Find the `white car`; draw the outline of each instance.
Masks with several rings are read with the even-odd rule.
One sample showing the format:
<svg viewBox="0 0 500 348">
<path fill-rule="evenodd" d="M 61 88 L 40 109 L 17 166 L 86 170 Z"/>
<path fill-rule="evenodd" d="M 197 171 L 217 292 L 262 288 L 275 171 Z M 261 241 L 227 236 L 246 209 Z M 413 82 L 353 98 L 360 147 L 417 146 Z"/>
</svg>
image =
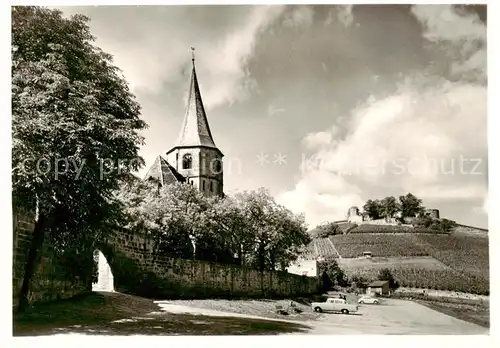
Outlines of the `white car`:
<svg viewBox="0 0 500 348">
<path fill-rule="evenodd" d="M 358 311 L 358 305 L 354 304 L 348 304 L 346 300 L 337 298 L 329 298 L 324 302 L 314 302 L 310 305 L 315 312 L 340 312 L 344 314 L 354 313 Z"/>
<path fill-rule="evenodd" d="M 380 304 L 380 300 L 376 298 L 369 296 L 362 296 L 358 301 L 359 304 Z"/>
</svg>

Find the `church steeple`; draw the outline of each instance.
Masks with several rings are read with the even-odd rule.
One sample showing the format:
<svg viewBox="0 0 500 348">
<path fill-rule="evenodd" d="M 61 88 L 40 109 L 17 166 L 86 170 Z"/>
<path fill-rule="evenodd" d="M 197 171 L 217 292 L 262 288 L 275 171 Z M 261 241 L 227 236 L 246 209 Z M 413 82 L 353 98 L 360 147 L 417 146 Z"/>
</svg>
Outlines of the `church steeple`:
<svg viewBox="0 0 500 348">
<path fill-rule="evenodd" d="M 177 140 L 176 147 L 181 147 L 202 146 L 216 148 L 210 129 L 201 96 L 195 68 L 194 48 L 192 48 L 193 52 L 192 61 L 192 69 L 189 93 L 187 107 L 180 133 Z"/>
<path fill-rule="evenodd" d="M 192 61 L 192 69 L 188 101 L 186 111 L 179 136 L 176 143 L 172 149 L 167 152 L 167 161 L 172 164 L 173 168 L 186 179 L 185 182 L 196 187 L 207 196 L 223 196 L 223 169 L 222 162 L 223 154 L 216 146 L 211 133 L 201 96 L 196 73 L 194 54 L 194 48 L 192 48 L 193 52 Z"/>
</svg>

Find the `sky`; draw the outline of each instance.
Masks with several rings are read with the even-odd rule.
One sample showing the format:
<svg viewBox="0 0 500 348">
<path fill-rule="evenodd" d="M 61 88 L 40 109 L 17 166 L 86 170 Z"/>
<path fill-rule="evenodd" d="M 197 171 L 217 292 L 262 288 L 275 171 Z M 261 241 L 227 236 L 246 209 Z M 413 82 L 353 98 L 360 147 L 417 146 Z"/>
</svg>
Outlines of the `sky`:
<svg viewBox="0 0 500 348">
<path fill-rule="evenodd" d="M 488 181 L 486 33 L 486 9 L 480 6 L 464 8 L 447 5 L 391 5 L 213 6 L 107 6 L 60 7 L 65 15 L 84 14 L 91 19 L 89 24 L 98 46 L 114 56 L 114 62 L 122 71 L 142 108 L 142 117 L 150 126 L 144 133 L 146 144 L 139 152 L 147 163 L 140 173 L 144 174 L 155 158 L 175 145 L 185 111 L 191 68 L 191 46 L 196 47 L 196 68 L 202 96 L 215 143 L 224 154 L 224 184 L 226 193 L 266 187 L 278 202 L 297 213 L 304 213 L 310 228 L 322 222 L 345 219 L 349 206 L 362 206 L 366 200 L 403 195 L 410 192 L 422 199 L 426 207 L 439 209 L 442 216 L 464 224 L 487 228 Z"/>
</svg>

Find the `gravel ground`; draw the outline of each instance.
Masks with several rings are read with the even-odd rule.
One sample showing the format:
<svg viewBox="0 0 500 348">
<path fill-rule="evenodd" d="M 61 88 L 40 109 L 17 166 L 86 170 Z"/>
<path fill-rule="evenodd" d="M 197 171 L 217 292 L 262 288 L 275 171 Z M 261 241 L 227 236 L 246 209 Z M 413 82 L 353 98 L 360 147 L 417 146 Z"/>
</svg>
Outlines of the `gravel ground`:
<svg viewBox="0 0 500 348">
<path fill-rule="evenodd" d="M 446 315 L 415 302 L 392 299 L 388 299 L 379 305 L 360 305 L 360 312 L 347 315 L 337 314 L 317 314 L 312 312 L 309 306 L 300 305 L 304 312 L 300 314 L 284 316 L 275 313 L 275 303 L 287 303 L 287 301 L 249 301 L 237 300 L 233 301 L 223 300 L 161 301 L 157 303 L 163 311 L 175 313 L 186 313 L 202 315 L 213 315 L 218 312 L 222 316 L 248 316 L 253 318 L 262 317 L 285 320 L 306 325 L 312 328 L 308 333 L 315 334 L 393 334 L 452 335 L 489 334 L 489 329 Z"/>
<path fill-rule="evenodd" d="M 245 316 L 234 318 L 215 311 L 208 315 L 201 315 L 184 311 L 178 312 L 161 312 L 161 308 L 151 300 L 139 297 L 112 292 L 103 292 L 78 296 L 71 299 L 36 305 L 25 313 L 21 315 L 15 314 L 13 319 L 13 336 L 34 336 L 67 334 L 78 335 L 213 335 L 268 335 L 287 334 L 297 332 L 308 332 L 310 327 L 298 323 L 278 321 L 260 317 L 252 318 Z"/>
<path fill-rule="evenodd" d="M 276 308 L 277 304 L 286 309 L 290 306 L 290 300 L 238 300 L 210 299 L 208 300 L 187 300 L 161 301 L 155 302 L 161 306 L 166 304 L 185 307 L 194 308 L 212 311 L 219 311 L 229 313 L 243 314 L 253 316 L 277 319 L 282 319 L 296 321 L 304 321 L 317 320 L 320 316 L 320 314 L 313 312 L 310 306 L 293 301 L 295 308 L 299 309 L 302 313 L 296 313 L 292 310 L 288 310 L 288 315 L 278 314 Z"/>
<path fill-rule="evenodd" d="M 489 329 L 453 317 L 432 309 L 413 301 L 388 299 L 379 305 L 360 305 L 360 312 L 347 315 L 338 314 L 314 313 L 308 305 L 295 302 L 296 307 L 303 312 L 281 315 L 276 313 L 276 304 L 287 308 L 291 301 L 255 300 L 211 300 L 153 301 L 139 297 L 115 293 L 96 293 L 68 300 L 36 306 L 23 315 L 14 317 L 14 336 L 30 336 L 63 334 L 146 335 L 207 335 L 304 334 L 414 334 L 435 335 L 458 334 L 462 335 L 479 334 L 489 334 Z M 348 298 L 349 302 L 356 300 Z"/>
</svg>

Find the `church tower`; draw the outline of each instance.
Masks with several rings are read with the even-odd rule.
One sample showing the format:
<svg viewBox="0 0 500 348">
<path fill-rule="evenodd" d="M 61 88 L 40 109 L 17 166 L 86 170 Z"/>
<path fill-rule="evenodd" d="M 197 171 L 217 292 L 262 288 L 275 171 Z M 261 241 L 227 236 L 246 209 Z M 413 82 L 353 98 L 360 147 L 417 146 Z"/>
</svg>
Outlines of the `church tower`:
<svg viewBox="0 0 500 348">
<path fill-rule="evenodd" d="M 185 178 L 187 184 L 190 184 L 196 187 L 208 197 L 215 196 L 223 196 L 223 175 L 222 160 L 223 154 L 216 146 L 211 133 L 204 107 L 199 87 L 195 67 L 194 50 L 193 48 L 192 69 L 187 108 L 179 135 L 175 146 L 167 152 L 167 160 L 175 169 L 180 174 Z"/>
</svg>

